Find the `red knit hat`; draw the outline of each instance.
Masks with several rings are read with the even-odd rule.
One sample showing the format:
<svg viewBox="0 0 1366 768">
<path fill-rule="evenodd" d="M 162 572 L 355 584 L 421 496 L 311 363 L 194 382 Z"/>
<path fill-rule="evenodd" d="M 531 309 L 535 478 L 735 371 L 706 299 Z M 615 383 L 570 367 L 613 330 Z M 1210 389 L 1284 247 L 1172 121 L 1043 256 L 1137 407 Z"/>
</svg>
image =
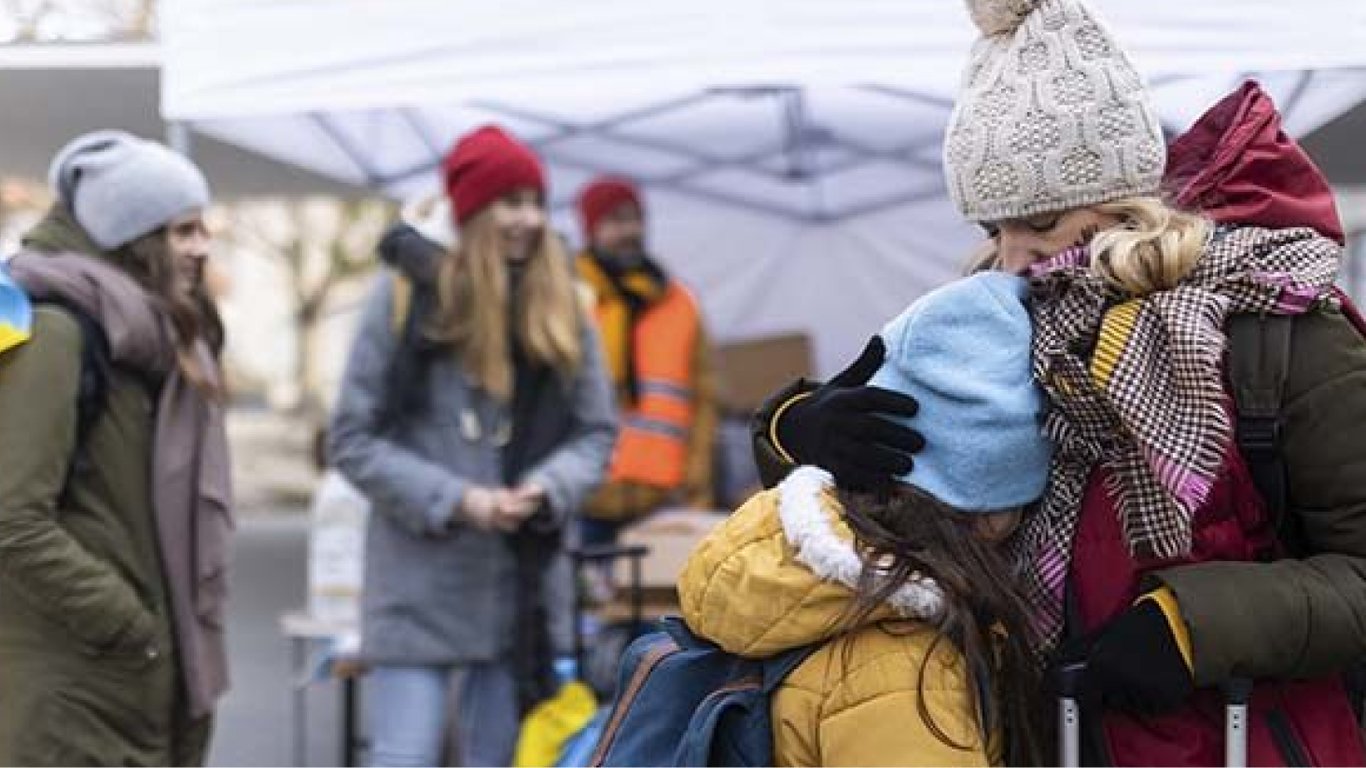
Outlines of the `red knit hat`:
<svg viewBox="0 0 1366 768">
<path fill-rule="evenodd" d="M 612 176 L 604 176 L 596 179 L 583 189 L 579 197 L 578 206 L 585 238 L 591 240 L 597 225 L 602 218 L 624 203 L 632 203 L 643 212 L 643 207 L 638 190 L 633 183 L 624 178 Z"/>
<path fill-rule="evenodd" d="M 462 224 L 500 197 L 520 187 L 528 187 L 544 192 L 546 186 L 544 171 L 538 158 L 531 149 L 497 126 L 488 125 L 467 134 L 458 141 L 444 159 L 442 166 L 444 184 L 453 209 L 457 224 Z"/>
</svg>

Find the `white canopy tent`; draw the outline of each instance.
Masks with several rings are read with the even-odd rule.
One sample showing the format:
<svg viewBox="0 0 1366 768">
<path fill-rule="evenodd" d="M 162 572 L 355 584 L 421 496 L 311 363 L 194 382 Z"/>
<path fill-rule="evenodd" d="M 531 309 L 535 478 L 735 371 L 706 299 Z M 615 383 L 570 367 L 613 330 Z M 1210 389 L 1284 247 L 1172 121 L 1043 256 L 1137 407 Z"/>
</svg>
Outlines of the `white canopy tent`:
<svg viewBox="0 0 1366 768">
<path fill-rule="evenodd" d="M 976 236 L 946 201 L 939 162 L 940 140 L 974 31 L 960 2 L 947 0 L 691 0 L 687 2 L 400 0 L 168 0 L 163 6 L 163 114 L 201 133 L 401 198 L 435 189 L 438 158 L 457 136 L 480 123 L 498 121 L 534 144 L 550 166 L 553 203 L 565 231 L 574 232 L 570 203 L 580 184 L 599 171 L 633 176 L 647 188 L 653 251 L 699 294 L 714 334 L 725 341 L 799 329 L 813 335 L 819 374 L 832 372 L 884 321 L 917 295 L 958 272 Z M 1093 0 L 1151 82 L 1166 127 L 1176 133 L 1245 77 L 1257 77 L 1276 98 L 1294 135 L 1310 131 L 1366 98 L 1366 5 L 1356 0 Z"/>
</svg>

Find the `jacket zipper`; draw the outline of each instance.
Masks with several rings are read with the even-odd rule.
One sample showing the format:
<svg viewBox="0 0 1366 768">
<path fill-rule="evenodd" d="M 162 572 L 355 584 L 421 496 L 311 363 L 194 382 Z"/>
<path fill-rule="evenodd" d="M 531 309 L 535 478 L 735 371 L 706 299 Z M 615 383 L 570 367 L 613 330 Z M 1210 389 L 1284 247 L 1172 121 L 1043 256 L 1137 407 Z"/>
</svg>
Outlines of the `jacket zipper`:
<svg viewBox="0 0 1366 768">
<path fill-rule="evenodd" d="M 614 707 L 612 715 L 600 738 L 597 747 L 588 765 L 596 767 L 602 765 L 628 710 L 653 669 L 666 657 L 678 651 L 680 647 L 670 639 L 667 644 L 658 646 L 647 653 L 632 677 L 630 682 Z"/>
</svg>

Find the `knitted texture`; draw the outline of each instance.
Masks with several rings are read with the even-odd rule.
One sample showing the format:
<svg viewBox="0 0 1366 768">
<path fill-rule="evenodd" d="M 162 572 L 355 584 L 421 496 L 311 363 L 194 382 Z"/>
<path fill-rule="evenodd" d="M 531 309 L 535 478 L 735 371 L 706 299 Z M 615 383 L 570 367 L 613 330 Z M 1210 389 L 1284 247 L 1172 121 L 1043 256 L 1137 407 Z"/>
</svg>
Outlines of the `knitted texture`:
<svg viewBox="0 0 1366 768">
<path fill-rule="evenodd" d="M 122 131 L 105 130 L 89 133 L 72 140 L 56 154 L 49 171 L 49 180 L 59 199 L 93 241 L 102 249 L 112 250 L 159 229 L 178 217 L 207 207 L 210 203 L 210 190 L 204 175 L 193 162 L 159 143 L 142 139 Z"/>
<path fill-rule="evenodd" d="M 444 158 L 442 169 L 444 184 L 454 212 L 457 225 L 462 225 L 499 198 L 519 188 L 529 188 L 544 193 L 546 188 L 545 173 L 539 159 L 531 148 L 499 127 L 490 125 L 482 127 L 462 137 Z"/>
<path fill-rule="evenodd" d="M 968 0 L 969 11 L 984 35 L 973 47 L 945 142 L 944 163 L 951 198 L 964 216 L 973 221 L 998 221 L 1058 211 L 1157 192 L 1166 160 L 1162 130 L 1141 78 L 1134 66 L 1093 12 L 1077 0 Z"/>
<path fill-rule="evenodd" d="M 617 176 L 604 176 L 596 179 L 583 189 L 578 200 L 578 209 L 585 240 L 591 243 L 598 223 L 606 216 L 623 204 L 630 203 L 643 210 L 643 205 L 639 191 L 631 181 Z"/>
</svg>

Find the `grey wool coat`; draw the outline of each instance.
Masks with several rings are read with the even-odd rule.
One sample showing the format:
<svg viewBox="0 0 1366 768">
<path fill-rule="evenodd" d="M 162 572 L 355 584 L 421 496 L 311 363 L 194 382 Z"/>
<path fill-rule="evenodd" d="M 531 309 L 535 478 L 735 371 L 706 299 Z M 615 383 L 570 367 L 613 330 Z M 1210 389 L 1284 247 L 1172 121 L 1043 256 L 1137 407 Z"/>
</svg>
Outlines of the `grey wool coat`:
<svg viewBox="0 0 1366 768">
<path fill-rule="evenodd" d="M 389 384 L 388 373 L 402 333 L 394 319 L 395 276 L 386 270 L 377 280 L 366 307 L 350 357 L 330 430 L 329 451 L 331 462 L 371 500 L 375 511 L 368 522 L 362 613 L 362 656 L 372 664 L 456 664 L 507 659 L 515 632 L 516 570 L 510 544 L 502 534 L 481 531 L 452 518 L 466 489 L 472 485 L 503 486 L 498 425 L 507 425 L 510 411 L 467 378 L 453 355 L 442 355 L 427 368 L 422 418 L 381 418 Z M 568 406 L 536 409 L 553 423 L 537 425 L 533 455 L 545 456 L 516 481 L 535 481 L 547 490 L 551 522 L 562 525 L 573 518 L 585 496 L 602 480 L 616 437 L 615 409 L 595 330 L 585 317 L 581 367 L 559 396 Z M 553 643 L 567 649 L 572 619 L 572 574 L 563 549 L 546 571 L 544 594 Z"/>
</svg>

